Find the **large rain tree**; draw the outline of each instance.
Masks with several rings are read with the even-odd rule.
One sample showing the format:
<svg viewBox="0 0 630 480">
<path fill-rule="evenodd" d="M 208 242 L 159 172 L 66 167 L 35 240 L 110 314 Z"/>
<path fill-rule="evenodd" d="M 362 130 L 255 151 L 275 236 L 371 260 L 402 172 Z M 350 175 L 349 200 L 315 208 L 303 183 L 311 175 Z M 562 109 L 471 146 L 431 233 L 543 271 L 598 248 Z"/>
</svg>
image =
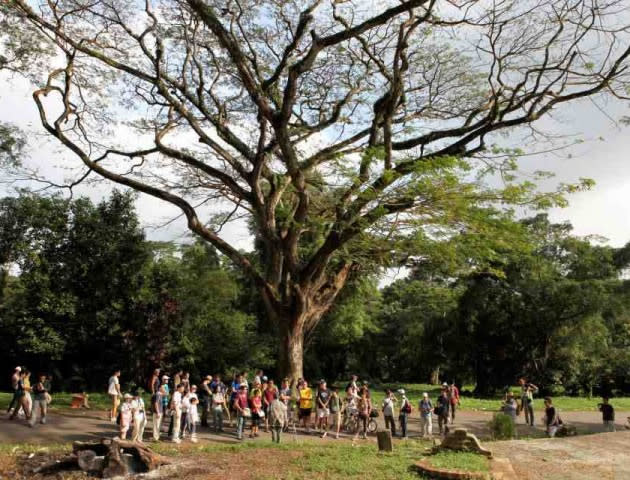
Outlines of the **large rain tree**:
<svg viewBox="0 0 630 480">
<path fill-rule="evenodd" d="M 5 0 L 1 8 L 6 51 L 0 60 L 0 67 L 28 75 L 39 87 L 32 93 L 45 130 L 68 149 L 67 163 L 78 161 L 82 169 L 68 186 L 98 176 L 177 206 L 187 220 L 188 227 L 242 269 L 259 289 L 267 314 L 282 334 L 280 369 L 294 379 L 302 373 L 304 340 L 332 305 L 351 275 L 366 265 L 388 267 L 409 246 L 446 229 L 469 232 L 503 201 L 515 203 L 541 199 L 528 184 L 515 184 L 513 174 L 504 174 L 515 166 L 500 157 L 512 145 L 508 136 L 546 141 L 535 121 L 575 100 L 603 95 L 625 98 L 629 52 L 628 13 L 623 0 L 160 0 L 57 0 L 51 1 Z M 244 254 L 225 239 L 223 225 L 231 221 L 246 222 L 256 240 L 257 255 Z M 504 184 L 493 188 L 479 180 L 479 172 L 502 172 Z M 30 49 L 38 54 L 29 60 Z"/>
</svg>

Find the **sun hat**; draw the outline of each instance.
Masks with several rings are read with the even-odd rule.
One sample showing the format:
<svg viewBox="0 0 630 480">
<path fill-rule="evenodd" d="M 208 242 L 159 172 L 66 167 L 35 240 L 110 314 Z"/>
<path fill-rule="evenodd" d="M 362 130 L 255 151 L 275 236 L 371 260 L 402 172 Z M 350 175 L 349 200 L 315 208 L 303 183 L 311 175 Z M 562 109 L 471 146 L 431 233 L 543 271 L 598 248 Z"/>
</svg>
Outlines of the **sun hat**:
<svg viewBox="0 0 630 480">
<path fill-rule="evenodd" d="M 168 380 L 170 377 L 168 375 L 164 375 L 160 378 L 162 378 L 162 380 Z"/>
<path fill-rule="evenodd" d="M 131 399 L 134 397 L 128 393 L 125 393 L 123 397 L 125 399 Z"/>
<path fill-rule="evenodd" d="M 248 387 L 247 383 L 241 383 L 239 386 L 239 388 L 243 388 L 247 389 Z"/>
<path fill-rule="evenodd" d="M 267 376 L 263 376 L 262 379 L 263 383 L 264 382 L 268 381 L 268 377 Z"/>
<path fill-rule="evenodd" d="M 22 370 L 23 369 L 19 366 L 18 365 L 15 369 L 15 371 L 21 372 Z"/>
<path fill-rule="evenodd" d="M 398 393 L 402 395 L 405 395 L 405 390 L 403 389 L 398 389 L 397 392 Z"/>
</svg>

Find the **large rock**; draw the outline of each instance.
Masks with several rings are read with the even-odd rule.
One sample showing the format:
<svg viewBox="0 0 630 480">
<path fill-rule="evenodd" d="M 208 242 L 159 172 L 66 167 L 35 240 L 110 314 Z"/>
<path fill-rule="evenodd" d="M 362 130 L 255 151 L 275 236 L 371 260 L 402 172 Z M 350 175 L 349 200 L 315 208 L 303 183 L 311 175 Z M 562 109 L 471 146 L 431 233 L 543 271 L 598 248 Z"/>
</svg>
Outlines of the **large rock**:
<svg viewBox="0 0 630 480">
<path fill-rule="evenodd" d="M 491 459 L 492 455 L 492 452 L 482 447 L 477 437 L 473 434 L 468 433 L 466 429 L 456 429 L 455 431 L 447 435 L 439 446 L 434 447 L 433 451 L 436 452 L 445 449 L 459 451 L 464 451 L 478 453 L 486 456 Z"/>
</svg>

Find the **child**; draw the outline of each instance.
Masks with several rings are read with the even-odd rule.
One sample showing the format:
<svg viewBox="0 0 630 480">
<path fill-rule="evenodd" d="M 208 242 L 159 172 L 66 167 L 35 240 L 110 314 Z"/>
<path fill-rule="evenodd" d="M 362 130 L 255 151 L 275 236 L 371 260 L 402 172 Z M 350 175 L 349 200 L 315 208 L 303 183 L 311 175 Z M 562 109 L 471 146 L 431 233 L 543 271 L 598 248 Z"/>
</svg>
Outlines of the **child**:
<svg viewBox="0 0 630 480">
<path fill-rule="evenodd" d="M 132 421 L 133 415 L 132 407 L 131 402 L 133 397 L 129 394 L 124 394 L 124 401 L 120 408 L 120 425 L 119 435 L 120 439 L 125 440 Z"/>
<path fill-rule="evenodd" d="M 602 414 L 605 431 L 610 432 L 615 432 L 615 418 L 614 407 L 609 404 L 609 398 L 603 396 L 603 403 L 598 404 L 599 410 Z"/>
<path fill-rule="evenodd" d="M 191 442 L 197 443 L 196 429 L 196 425 L 199 421 L 198 410 L 198 405 L 199 401 L 196 396 L 192 396 L 189 400 L 189 404 L 186 419 L 186 429 L 190 434 Z"/>
<path fill-rule="evenodd" d="M 254 388 L 250 400 L 250 405 L 252 426 L 252 430 L 249 436 L 251 438 L 259 436 L 258 432 L 261 418 L 265 415 L 262 410 L 262 393 L 260 388 Z"/>
</svg>

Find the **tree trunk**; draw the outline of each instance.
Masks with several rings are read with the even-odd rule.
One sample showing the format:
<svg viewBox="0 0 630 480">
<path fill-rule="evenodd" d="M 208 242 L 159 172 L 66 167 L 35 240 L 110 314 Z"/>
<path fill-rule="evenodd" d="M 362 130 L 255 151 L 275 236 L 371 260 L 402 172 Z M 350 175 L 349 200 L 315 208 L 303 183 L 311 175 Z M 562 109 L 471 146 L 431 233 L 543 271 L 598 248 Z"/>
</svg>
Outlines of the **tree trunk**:
<svg viewBox="0 0 630 480">
<path fill-rule="evenodd" d="M 303 367 L 303 362 L 304 328 L 300 325 L 293 325 L 297 322 L 289 322 L 294 326 L 285 326 L 283 330 L 281 346 L 279 354 L 278 370 L 280 377 L 278 379 L 289 378 L 291 386 L 295 385 L 299 378 L 304 378 Z"/>
<path fill-rule="evenodd" d="M 440 367 L 438 366 L 431 372 L 430 383 L 432 385 L 438 385 L 440 382 Z"/>
</svg>

